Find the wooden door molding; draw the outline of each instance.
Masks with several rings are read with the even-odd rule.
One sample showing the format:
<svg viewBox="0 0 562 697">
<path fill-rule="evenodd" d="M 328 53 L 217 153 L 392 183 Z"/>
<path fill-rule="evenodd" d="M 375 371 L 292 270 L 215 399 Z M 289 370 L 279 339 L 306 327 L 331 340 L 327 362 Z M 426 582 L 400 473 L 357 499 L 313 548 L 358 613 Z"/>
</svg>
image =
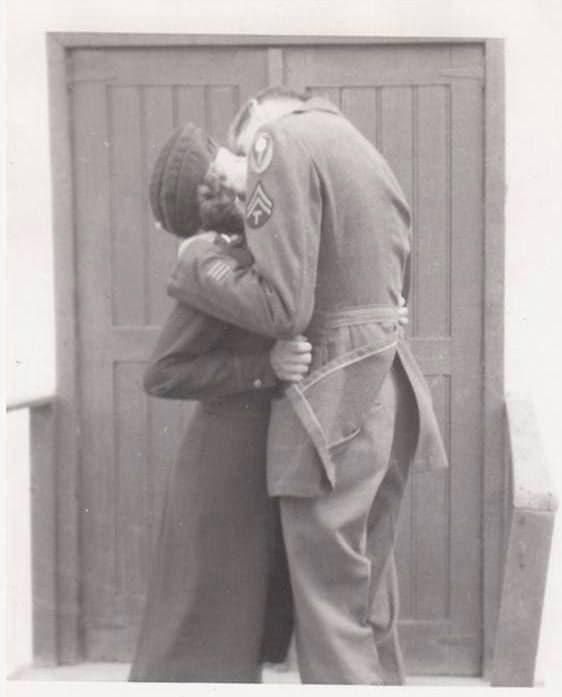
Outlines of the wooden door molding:
<svg viewBox="0 0 562 697">
<path fill-rule="evenodd" d="M 484 324 L 483 328 L 484 400 L 482 415 L 484 438 L 483 491 L 483 608 L 484 642 L 483 669 L 489 668 L 499 597 L 499 563 L 504 523 L 503 519 L 505 488 L 503 426 L 504 378 L 503 358 L 504 352 L 503 316 L 504 308 L 504 103 L 503 40 L 497 39 L 277 36 L 51 33 L 47 37 L 49 83 L 55 268 L 57 379 L 55 455 L 56 471 L 56 568 L 57 628 L 55 653 L 61 663 L 78 662 L 83 654 L 81 648 L 79 571 L 80 551 L 78 530 L 80 429 L 77 318 L 78 320 L 73 177 L 68 92 L 68 56 L 76 48 L 136 47 L 259 46 L 267 49 L 268 81 L 273 84 L 283 79 L 283 46 L 372 45 L 477 44 L 485 48 L 484 135 L 484 248 L 482 252 L 484 267 Z"/>
<path fill-rule="evenodd" d="M 51 635 L 55 643 L 51 653 L 59 663 L 77 663 L 80 659 L 79 620 L 78 475 L 79 423 L 77 384 L 77 315 L 72 163 L 67 85 L 67 48 L 57 38 L 47 36 L 50 110 L 51 168 L 53 204 L 53 227 L 55 279 L 56 353 L 56 370 L 54 482 L 55 492 L 55 542 L 53 552 L 53 563 L 55 567 L 56 632 Z M 33 633 L 42 633 L 42 629 L 34 626 Z"/>
<path fill-rule="evenodd" d="M 505 228 L 504 215 L 505 193 L 505 108 L 504 41 L 500 39 L 485 40 L 485 83 L 484 106 L 485 122 L 484 203 L 484 330 L 483 334 L 484 388 L 483 420 L 484 436 L 483 493 L 483 616 L 484 636 L 483 673 L 487 674 L 491 667 L 500 595 L 501 574 L 499 560 L 503 558 L 503 544 L 505 524 L 505 500 L 507 493 L 505 428 L 504 361 L 504 298 Z"/>
</svg>

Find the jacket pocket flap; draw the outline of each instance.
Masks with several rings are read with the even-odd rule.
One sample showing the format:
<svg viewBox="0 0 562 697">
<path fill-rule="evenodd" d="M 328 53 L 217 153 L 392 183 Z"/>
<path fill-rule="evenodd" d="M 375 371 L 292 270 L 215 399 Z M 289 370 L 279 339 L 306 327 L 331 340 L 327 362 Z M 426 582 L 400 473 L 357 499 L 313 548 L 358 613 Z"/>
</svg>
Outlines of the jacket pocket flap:
<svg viewBox="0 0 562 697">
<path fill-rule="evenodd" d="M 387 346 L 357 358 L 358 354 L 357 350 L 349 353 L 347 363 L 344 356 L 337 360 L 343 363 L 335 370 L 323 370 L 323 375 L 302 387 L 298 384 L 290 387 L 286 392 L 286 396 L 290 401 L 303 426 L 311 438 L 324 465 L 328 477 L 333 485 L 335 478 L 334 466 L 330 450 L 350 439 L 358 433 L 364 420 L 376 401 L 377 396 L 394 359 L 395 345 L 391 344 Z"/>
</svg>

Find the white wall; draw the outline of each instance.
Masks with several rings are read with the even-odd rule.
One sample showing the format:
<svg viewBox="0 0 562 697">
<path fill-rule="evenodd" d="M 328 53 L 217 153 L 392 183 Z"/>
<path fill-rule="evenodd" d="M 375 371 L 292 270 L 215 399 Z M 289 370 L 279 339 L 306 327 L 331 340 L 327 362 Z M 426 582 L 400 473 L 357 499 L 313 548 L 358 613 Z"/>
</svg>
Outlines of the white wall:
<svg viewBox="0 0 562 697">
<path fill-rule="evenodd" d="M 54 350 L 52 233 L 51 226 L 45 42 L 45 31 L 315 34 L 360 34 L 386 36 L 497 36 L 506 38 L 507 106 L 507 222 L 506 373 L 508 390 L 530 396 L 535 403 L 558 491 L 562 492 L 562 475 L 558 467 L 560 425 L 558 403 L 562 388 L 562 372 L 559 357 L 561 324 L 559 270 L 562 265 L 562 198 L 560 187 L 562 180 L 562 100 L 559 71 L 562 60 L 562 4 L 557 0 L 386 0 L 375 1 L 253 0 L 245 2 L 214 0 L 7 0 L 8 110 L 8 221 L 7 225 L 9 373 L 8 395 L 17 398 L 54 389 Z M 562 570 L 557 563 L 551 572 L 541 645 L 541 672 L 549 678 L 562 671 L 556 637 L 562 619 Z"/>
<path fill-rule="evenodd" d="M 6 547 L 6 579 L 8 590 L 7 596 L 6 619 L 9 630 L 9 636 L 6 646 L 6 661 L 9 672 L 30 662 L 32 644 L 31 621 L 30 525 L 30 491 L 29 468 L 27 464 L 29 460 L 29 414 L 26 409 L 11 413 L 8 417 L 7 461 L 6 484 L 8 495 L 6 502 L 6 513 L 10 522 L 9 534 Z"/>
</svg>

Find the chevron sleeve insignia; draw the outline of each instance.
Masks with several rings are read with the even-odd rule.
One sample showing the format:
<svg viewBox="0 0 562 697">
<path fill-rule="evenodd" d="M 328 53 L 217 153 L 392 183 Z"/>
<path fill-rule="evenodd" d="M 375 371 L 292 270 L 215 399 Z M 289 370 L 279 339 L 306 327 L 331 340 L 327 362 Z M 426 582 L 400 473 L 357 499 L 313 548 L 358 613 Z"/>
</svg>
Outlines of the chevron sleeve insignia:
<svg viewBox="0 0 562 697">
<path fill-rule="evenodd" d="M 207 276 L 215 282 L 220 283 L 233 269 L 232 265 L 221 260 L 217 260 L 210 266 L 207 272 Z"/>
<path fill-rule="evenodd" d="M 274 206 L 273 201 L 267 193 L 262 183 L 258 181 L 248 201 L 246 208 L 246 223 L 250 228 L 255 229 L 262 227 L 270 218 L 272 214 Z"/>
</svg>

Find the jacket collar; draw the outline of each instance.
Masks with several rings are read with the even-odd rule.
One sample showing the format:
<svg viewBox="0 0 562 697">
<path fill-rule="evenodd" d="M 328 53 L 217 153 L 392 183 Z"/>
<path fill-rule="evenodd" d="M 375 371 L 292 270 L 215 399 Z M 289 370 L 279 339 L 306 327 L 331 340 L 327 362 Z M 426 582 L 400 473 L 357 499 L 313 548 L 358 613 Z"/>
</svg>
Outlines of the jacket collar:
<svg viewBox="0 0 562 697">
<path fill-rule="evenodd" d="M 312 111 L 323 111 L 334 114 L 341 115 L 340 111 L 333 103 L 322 97 L 313 97 L 301 104 L 303 105 L 298 107 L 291 113 L 304 113 Z"/>
</svg>

